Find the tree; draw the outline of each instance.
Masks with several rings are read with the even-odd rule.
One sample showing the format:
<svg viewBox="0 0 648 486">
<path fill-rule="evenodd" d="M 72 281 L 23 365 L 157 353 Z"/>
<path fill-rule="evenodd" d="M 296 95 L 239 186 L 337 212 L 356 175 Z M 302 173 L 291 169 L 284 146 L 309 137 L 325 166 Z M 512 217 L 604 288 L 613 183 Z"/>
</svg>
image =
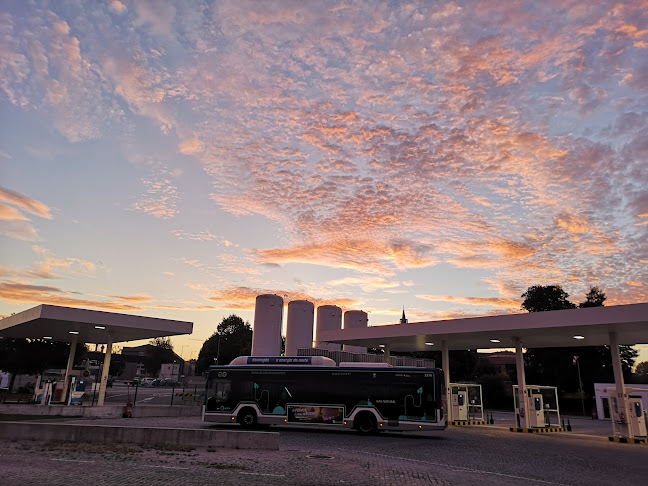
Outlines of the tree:
<svg viewBox="0 0 648 486">
<path fill-rule="evenodd" d="M 12 375 L 8 389 L 12 391 L 16 374 L 39 374 L 50 368 L 66 368 L 70 347 L 70 343 L 39 339 L 0 338 L 0 369 Z M 74 364 L 79 364 L 86 358 L 87 348 L 84 343 L 78 343 L 75 352 Z"/>
<path fill-rule="evenodd" d="M 528 383 L 555 386 L 563 393 L 578 392 L 579 385 L 574 357 L 578 357 L 584 391 L 593 390 L 593 384 L 597 382 L 614 382 L 610 346 L 587 346 L 585 347 L 536 348 L 528 349 L 525 358 Z M 568 309 L 577 307 L 568 300 L 569 295 L 559 286 L 532 286 L 522 295 L 525 299 L 521 307 L 532 312 Z M 622 368 L 625 379 L 629 379 L 638 352 L 630 346 L 619 346 Z M 586 296 L 586 300 L 578 305 L 579 308 L 603 306 L 606 296 L 598 287 L 592 286 Z"/>
<path fill-rule="evenodd" d="M 550 285 L 548 286 L 533 286 L 528 288 L 526 292 L 521 295 L 524 299 L 521 307 L 530 312 L 537 312 L 557 310 L 572 309 L 577 307 L 568 300 L 569 295 L 559 286 Z"/>
<path fill-rule="evenodd" d="M 602 306 L 606 298 L 606 294 L 601 291 L 598 287 L 592 286 L 589 291 L 586 295 L 586 301 L 579 304 L 579 308 L 597 307 Z"/>
<path fill-rule="evenodd" d="M 204 343 L 199 354 L 197 362 L 197 371 L 202 372 L 217 361 L 220 364 L 229 364 L 235 357 L 248 355 L 251 353 L 252 339 L 252 329 L 251 325 L 238 316 L 233 314 L 228 317 L 224 318 L 217 327 L 217 331 L 212 334 Z"/>
<path fill-rule="evenodd" d="M 159 348 L 173 351 L 173 346 L 171 342 L 169 337 L 158 337 L 149 341 L 149 345 L 150 344 Z"/>
<path fill-rule="evenodd" d="M 149 344 L 153 346 L 153 347 L 149 355 L 144 361 L 144 365 L 148 374 L 157 375 L 163 363 L 170 363 L 177 359 L 176 355 L 173 351 L 173 346 L 169 338 L 158 337 L 149 341 Z"/>
<path fill-rule="evenodd" d="M 634 378 L 637 383 L 648 383 L 648 361 L 645 361 L 638 364 L 634 373 Z"/>
</svg>

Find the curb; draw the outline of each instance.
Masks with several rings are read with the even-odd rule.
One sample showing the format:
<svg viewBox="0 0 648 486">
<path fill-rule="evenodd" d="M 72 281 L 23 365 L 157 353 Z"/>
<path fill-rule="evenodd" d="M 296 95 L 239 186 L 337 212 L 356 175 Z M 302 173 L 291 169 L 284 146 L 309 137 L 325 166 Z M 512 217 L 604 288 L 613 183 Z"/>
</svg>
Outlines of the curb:
<svg viewBox="0 0 648 486">
<path fill-rule="evenodd" d="M 454 426 L 463 426 L 482 425 L 487 425 L 488 423 L 487 421 L 483 420 L 473 420 L 471 421 L 452 421 L 448 424 Z"/>
<path fill-rule="evenodd" d="M 512 432 L 529 433 L 547 433 L 560 432 L 564 432 L 567 430 L 563 427 L 551 428 L 540 428 L 536 429 L 524 428 L 511 427 L 508 429 Z"/>
<path fill-rule="evenodd" d="M 648 443 L 648 439 L 625 438 L 623 437 L 608 437 L 609 441 L 612 442 L 622 443 L 633 444 L 644 444 Z"/>
<path fill-rule="evenodd" d="M 97 443 L 142 444 L 146 445 L 169 446 L 211 447 L 237 449 L 256 449 L 279 450 L 279 432 L 267 432 L 224 430 L 156 428 L 152 427 L 128 427 L 93 425 L 10 422 L 3 422 L 0 428 L 0 439 L 15 441 L 20 440 L 54 441 Z"/>
</svg>

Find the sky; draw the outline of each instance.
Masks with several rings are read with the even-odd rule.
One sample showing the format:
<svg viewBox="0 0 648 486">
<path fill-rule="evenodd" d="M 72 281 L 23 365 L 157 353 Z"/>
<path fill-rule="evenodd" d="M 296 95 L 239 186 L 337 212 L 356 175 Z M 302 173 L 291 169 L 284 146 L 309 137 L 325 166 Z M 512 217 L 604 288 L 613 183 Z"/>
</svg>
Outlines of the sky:
<svg viewBox="0 0 648 486">
<path fill-rule="evenodd" d="M 255 296 L 267 293 L 368 312 L 370 326 L 397 323 L 404 308 L 409 322 L 521 312 L 522 293 L 531 285 L 562 285 L 574 303 L 582 302 L 591 285 L 606 292 L 608 306 L 648 301 L 648 1 L 515 1 L 216 1 L 109 0 L 104 2 L 5 0 L 0 5 L 0 316 L 6 316 L 45 303 L 195 322 L 193 335 L 171 339 L 178 353 L 192 359 L 223 318 L 234 313 L 253 324 Z M 648 360 L 645 346 L 639 360 Z"/>
</svg>

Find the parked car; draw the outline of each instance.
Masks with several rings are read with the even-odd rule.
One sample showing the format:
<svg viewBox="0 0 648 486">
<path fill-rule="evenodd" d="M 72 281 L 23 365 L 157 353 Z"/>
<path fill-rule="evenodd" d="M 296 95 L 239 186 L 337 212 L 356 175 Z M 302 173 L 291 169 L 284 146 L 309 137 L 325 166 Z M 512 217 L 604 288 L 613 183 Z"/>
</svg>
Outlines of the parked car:
<svg viewBox="0 0 648 486">
<path fill-rule="evenodd" d="M 140 381 L 140 386 L 153 386 L 156 380 L 157 379 L 145 377 L 147 378 L 142 378 Z"/>
</svg>

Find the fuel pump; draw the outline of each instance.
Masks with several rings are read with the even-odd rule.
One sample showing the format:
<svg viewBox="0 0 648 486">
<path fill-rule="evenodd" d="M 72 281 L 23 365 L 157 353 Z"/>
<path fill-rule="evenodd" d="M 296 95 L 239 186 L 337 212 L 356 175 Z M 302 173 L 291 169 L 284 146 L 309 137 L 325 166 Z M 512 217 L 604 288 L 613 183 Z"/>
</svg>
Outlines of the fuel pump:
<svg viewBox="0 0 648 486">
<path fill-rule="evenodd" d="M 628 397 L 630 413 L 629 421 L 634 437 L 647 437 L 647 432 L 646 417 L 643 408 L 641 396 L 631 395 Z"/>
<path fill-rule="evenodd" d="M 543 401 L 543 397 L 540 390 L 533 388 L 529 388 L 527 391 L 530 399 L 529 404 L 530 402 L 529 419 L 531 427 L 545 427 L 545 413 Z"/>
<path fill-rule="evenodd" d="M 454 420 L 463 421 L 468 421 L 467 391 L 459 389 L 455 391 L 453 389 L 452 398 L 452 416 Z"/>
</svg>

